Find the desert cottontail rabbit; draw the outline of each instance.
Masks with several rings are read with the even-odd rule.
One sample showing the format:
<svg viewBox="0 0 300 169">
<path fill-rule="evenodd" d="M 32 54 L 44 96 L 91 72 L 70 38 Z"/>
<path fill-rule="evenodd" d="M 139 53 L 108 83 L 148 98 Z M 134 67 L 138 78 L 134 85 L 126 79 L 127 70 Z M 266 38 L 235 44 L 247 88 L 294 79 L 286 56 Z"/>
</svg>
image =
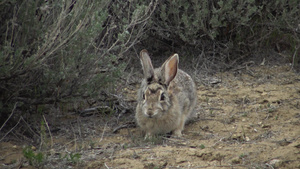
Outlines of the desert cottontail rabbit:
<svg viewBox="0 0 300 169">
<path fill-rule="evenodd" d="M 184 128 L 185 123 L 192 115 L 193 110 L 196 104 L 197 96 L 195 86 L 195 84 L 190 76 L 185 72 L 179 69 L 178 68 L 179 59 L 178 54 L 174 54 L 168 58 L 160 68 L 153 68 L 148 52 L 145 49 L 140 52 L 140 58 L 143 69 L 144 77 L 142 81 L 141 86 L 138 92 L 136 112 L 136 119 L 137 123 L 146 134 L 145 138 L 158 134 L 162 134 L 170 132 L 174 135 L 178 137 L 182 136 L 182 131 Z"/>
</svg>

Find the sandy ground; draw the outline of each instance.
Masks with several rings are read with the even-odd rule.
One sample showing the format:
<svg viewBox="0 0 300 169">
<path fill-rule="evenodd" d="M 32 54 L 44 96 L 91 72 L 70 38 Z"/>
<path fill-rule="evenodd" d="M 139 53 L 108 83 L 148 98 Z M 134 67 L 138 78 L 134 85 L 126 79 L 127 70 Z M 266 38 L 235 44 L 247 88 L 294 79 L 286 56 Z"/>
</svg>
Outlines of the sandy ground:
<svg viewBox="0 0 300 169">
<path fill-rule="evenodd" d="M 124 125 L 132 126 L 130 122 L 133 118 L 133 112 L 125 114 L 129 118 L 104 117 L 98 114 L 86 117 L 80 117 L 76 115 L 64 114 L 51 121 L 49 116 L 49 122 L 51 128 L 61 129 L 52 133 L 51 138 L 48 134 L 41 147 L 30 147 L 35 153 L 43 146 L 44 161 L 40 162 L 34 162 L 30 165 L 22 152 L 25 144 L 16 141 L 0 143 L 0 168 L 80 168 L 187 168 L 300 168 L 300 76 L 292 71 L 289 66 L 256 66 L 217 74 L 210 78 L 204 79 L 197 83 L 198 99 L 198 105 L 196 110 L 197 118 L 186 125 L 183 138 L 175 138 L 168 136 L 159 136 L 150 140 L 144 140 L 139 128 L 131 127 L 121 129 L 113 133 L 114 128 Z M 134 86 L 123 89 L 129 100 L 134 100 L 135 95 Z M 80 157 L 76 158 L 77 153 Z"/>
</svg>

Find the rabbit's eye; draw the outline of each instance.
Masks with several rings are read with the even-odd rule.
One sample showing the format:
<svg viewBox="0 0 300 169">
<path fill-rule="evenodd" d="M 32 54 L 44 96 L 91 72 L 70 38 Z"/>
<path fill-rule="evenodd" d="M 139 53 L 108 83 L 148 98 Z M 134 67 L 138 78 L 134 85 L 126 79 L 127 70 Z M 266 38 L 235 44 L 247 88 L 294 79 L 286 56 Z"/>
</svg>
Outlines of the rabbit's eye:
<svg viewBox="0 0 300 169">
<path fill-rule="evenodd" d="M 163 92 L 160 97 L 160 101 L 164 101 L 165 99 L 165 94 Z"/>
<path fill-rule="evenodd" d="M 145 93 L 142 94 L 143 100 L 145 100 Z"/>
</svg>

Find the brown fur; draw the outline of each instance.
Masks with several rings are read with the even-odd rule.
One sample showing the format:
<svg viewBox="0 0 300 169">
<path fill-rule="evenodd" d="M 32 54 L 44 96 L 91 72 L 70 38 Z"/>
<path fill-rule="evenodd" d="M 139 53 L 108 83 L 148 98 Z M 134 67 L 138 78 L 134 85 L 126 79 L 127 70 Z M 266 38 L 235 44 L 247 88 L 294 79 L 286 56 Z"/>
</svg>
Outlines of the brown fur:
<svg viewBox="0 0 300 169">
<path fill-rule="evenodd" d="M 162 134 L 172 132 L 176 136 L 181 137 L 185 122 L 192 116 L 193 110 L 196 104 L 196 93 L 195 84 L 190 76 L 186 73 L 178 68 L 179 59 L 177 54 L 172 55 L 160 68 L 153 69 L 153 67 L 149 56 L 146 50 L 142 50 L 140 56 L 141 61 L 144 73 L 144 78 L 138 92 L 136 112 L 136 120 L 141 129 L 146 132 L 146 138 L 155 134 Z"/>
</svg>

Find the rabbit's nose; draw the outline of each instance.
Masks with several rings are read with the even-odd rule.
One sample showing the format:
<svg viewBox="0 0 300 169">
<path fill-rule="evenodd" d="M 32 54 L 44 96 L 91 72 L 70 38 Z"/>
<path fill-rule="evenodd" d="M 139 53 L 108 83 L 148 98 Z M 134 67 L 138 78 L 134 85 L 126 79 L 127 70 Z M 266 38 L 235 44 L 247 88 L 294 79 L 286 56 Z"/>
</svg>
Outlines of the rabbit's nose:
<svg viewBox="0 0 300 169">
<path fill-rule="evenodd" d="M 147 113 L 148 117 L 151 118 L 152 118 L 152 117 L 154 114 L 155 113 L 151 110 L 148 110 Z"/>
</svg>

